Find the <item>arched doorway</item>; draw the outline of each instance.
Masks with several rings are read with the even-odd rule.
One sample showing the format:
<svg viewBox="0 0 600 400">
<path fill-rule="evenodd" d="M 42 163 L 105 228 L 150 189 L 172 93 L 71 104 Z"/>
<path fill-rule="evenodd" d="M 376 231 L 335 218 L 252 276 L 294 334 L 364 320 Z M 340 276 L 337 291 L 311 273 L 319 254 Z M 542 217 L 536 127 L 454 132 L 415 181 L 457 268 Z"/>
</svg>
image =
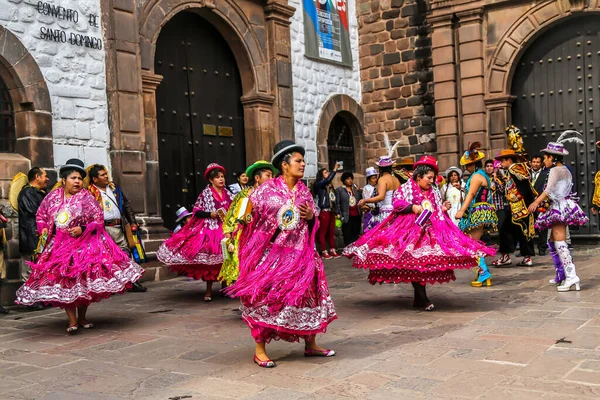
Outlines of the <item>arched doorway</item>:
<svg viewBox="0 0 600 400">
<path fill-rule="evenodd" d="M 579 195 L 582 208 L 588 213 L 591 198 L 594 188 L 593 179 L 597 169 L 598 160 L 595 142 L 600 139 L 600 16 L 587 16 L 568 19 L 552 28 L 536 40 L 522 56 L 515 71 L 512 83 L 512 95 L 516 96 L 512 109 L 512 122 L 522 130 L 525 146 L 530 154 L 538 153 L 549 141 L 555 140 L 564 130 L 572 129 L 582 133 L 585 146 L 573 144 L 566 145 L 570 153 L 566 160 L 567 165 L 571 168 L 575 181 L 574 191 Z M 586 225 L 578 230 L 581 234 L 600 233 L 597 222 L 592 222 L 591 226 Z"/>
<path fill-rule="evenodd" d="M 162 29 L 156 44 L 155 70 L 163 79 L 156 92 L 161 203 L 162 216 L 167 227 L 172 227 L 175 219 L 174 213 L 181 206 L 192 207 L 199 193 L 207 183 L 202 176 L 206 167 L 210 162 L 218 162 L 227 169 L 227 179 L 229 183 L 235 180 L 234 173 L 245 168 L 245 151 L 243 110 L 241 101 L 242 89 L 239 70 L 232 51 L 217 29 L 202 17 L 192 12 L 183 11 L 173 17 Z"/>
<path fill-rule="evenodd" d="M 355 156 L 353 134 L 349 119 L 355 117 L 351 115 L 344 115 L 344 112 L 340 112 L 334 116 L 329 127 L 327 142 L 329 169 L 333 168 L 336 162 L 342 161 L 344 171 L 355 172 Z"/>
<path fill-rule="evenodd" d="M 14 115 L 13 102 L 10 93 L 1 75 L 0 78 L 0 153 L 11 153 L 15 151 L 15 136 Z"/>
</svg>

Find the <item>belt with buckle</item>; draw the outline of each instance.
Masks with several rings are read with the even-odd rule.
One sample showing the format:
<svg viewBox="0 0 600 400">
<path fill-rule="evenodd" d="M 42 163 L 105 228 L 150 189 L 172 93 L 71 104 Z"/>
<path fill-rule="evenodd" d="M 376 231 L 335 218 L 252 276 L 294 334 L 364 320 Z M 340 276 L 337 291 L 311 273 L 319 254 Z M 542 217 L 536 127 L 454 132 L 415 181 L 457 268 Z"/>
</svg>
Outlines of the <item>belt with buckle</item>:
<svg viewBox="0 0 600 400">
<path fill-rule="evenodd" d="M 121 220 L 119 219 L 114 219 L 110 220 L 105 220 L 104 223 L 105 226 L 120 226 L 121 224 Z"/>
</svg>

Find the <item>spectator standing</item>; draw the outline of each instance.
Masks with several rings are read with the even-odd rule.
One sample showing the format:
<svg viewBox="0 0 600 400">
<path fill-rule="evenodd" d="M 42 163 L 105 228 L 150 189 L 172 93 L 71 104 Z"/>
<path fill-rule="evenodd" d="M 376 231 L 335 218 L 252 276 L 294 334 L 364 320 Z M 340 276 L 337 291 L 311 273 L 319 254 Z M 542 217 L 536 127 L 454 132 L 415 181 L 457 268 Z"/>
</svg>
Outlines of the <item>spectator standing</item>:
<svg viewBox="0 0 600 400">
<path fill-rule="evenodd" d="M 316 197 L 317 205 L 320 211 L 318 216 L 319 220 L 319 227 L 317 233 L 318 243 L 321 249 L 322 259 L 340 258 L 340 255 L 336 252 L 335 243 L 335 223 L 336 215 L 340 214 L 339 206 L 332 183 L 340 166 L 336 163 L 332 171 L 323 168 L 318 171 L 316 179 L 313 185 L 313 195 Z"/>
<path fill-rule="evenodd" d="M 361 199 L 361 193 L 353 182 L 354 176 L 351 172 L 344 172 L 341 177 L 342 185 L 335 190 L 339 203 L 342 225 L 342 230 L 344 241 L 344 245 L 347 246 L 357 240 L 360 234 L 361 224 L 361 211 L 358 204 Z"/>
<path fill-rule="evenodd" d="M 135 216 L 128 199 L 124 194 L 121 188 L 110 181 L 108 171 L 104 165 L 94 164 L 88 168 L 90 183 L 89 190 L 94 197 L 98 202 L 103 210 L 105 230 L 120 248 L 126 253 L 131 256 L 131 250 L 126 237 L 127 230 L 130 229 L 134 232 L 139 228 Z M 146 288 L 138 282 L 134 282 L 129 290 L 133 292 L 147 292 Z"/>
<path fill-rule="evenodd" d="M 245 171 L 241 171 L 236 174 L 237 178 L 237 182 L 233 184 L 229 185 L 229 190 L 230 190 L 232 194 L 236 195 L 240 192 L 248 187 L 248 183 L 249 179 Z"/>
<path fill-rule="evenodd" d="M 543 164 L 541 155 L 534 155 L 531 159 L 531 168 L 532 184 L 537 195 L 541 195 L 544 191 L 549 174 L 550 168 L 545 168 Z M 537 229 L 538 239 L 537 246 L 539 255 L 545 255 L 548 248 L 547 244 L 549 232 L 547 228 L 542 227 Z M 536 221 L 540 213 L 536 211 L 534 214 Z"/>
<path fill-rule="evenodd" d="M 19 250 L 21 254 L 20 274 L 23 282 L 27 281 L 31 273 L 31 267 L 26 263 L 33 260 L 33 255 L 38 245 L 39 237 L 36 222 L 36 214 L 42 202 L 46 195 L 46 191 L 49 179 L 45 170 L 39 167 L 34 167 L 27 173 L 27 178 L 29 183 L 24 186 L 19 193 L 18 198 L 19 243 Z M 28 307 L 30 310 L 39 310 L 44 309 L 43 303 L 36 303 Z"/>
</svg>

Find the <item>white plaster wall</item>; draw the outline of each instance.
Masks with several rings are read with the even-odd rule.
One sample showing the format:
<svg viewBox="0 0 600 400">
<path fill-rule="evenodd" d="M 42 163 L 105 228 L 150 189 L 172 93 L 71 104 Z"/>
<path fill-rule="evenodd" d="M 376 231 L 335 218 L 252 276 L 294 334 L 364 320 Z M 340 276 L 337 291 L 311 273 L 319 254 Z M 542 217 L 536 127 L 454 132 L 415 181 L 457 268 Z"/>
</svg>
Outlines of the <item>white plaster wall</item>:
<svg viewBox="0 0 600 400">
<path fill-rule="evenodd" d="M 78 11 L 79 18 L 77 23 L 42 14 L 37 11 L 38 0 L 0 0 L 0 23 L 19 38 L 38 64 L 47 84 L 52 101 L 54 158 L 56 166 L 62 165 L 70 158 L 76 157 L 82 159 L 86 164 L 95 163 L 108 164 L 109 133 L 106 88 L 105 51 L 63 43 L 59 43 L 40 39 L 40 27 L 65 30 L 68 36 L 71 32 L 104 39 L 100 17 L 100 0 L 45 0 L 48 4 L 58 5 Z M 88 19 L 90 14 L 98 14 L 98 27 L 89 26 Z"/>
<path fill-rule="evenodd" d="M 337 94 L 345 94 L 351 97 L 360 104 L 361 98 L 360 73 L 358 55 L 358 30 L 355 0 L 348 0 L 348 14 L 353 65 L 351 68 L 315 61 L 304 56 L 304 21 L 301 0 L 289 0 L 289 4 L 297 9 L 292 19 L 291 30 L 292 61 L 295 140 L 305 146 L 307 166 L 305 173 L 305 178 L 315 178 L 317 170 L 317 151 L 316 138 L 318 123 L 322 110 L 328 99 Z"/>
</svg>

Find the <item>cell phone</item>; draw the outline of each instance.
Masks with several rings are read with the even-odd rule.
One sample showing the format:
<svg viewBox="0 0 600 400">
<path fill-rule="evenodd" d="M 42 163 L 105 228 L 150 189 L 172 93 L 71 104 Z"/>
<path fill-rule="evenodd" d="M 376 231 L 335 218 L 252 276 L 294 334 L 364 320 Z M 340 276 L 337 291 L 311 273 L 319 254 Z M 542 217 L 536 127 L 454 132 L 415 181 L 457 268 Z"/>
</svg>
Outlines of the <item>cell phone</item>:
<svg viewBox="0 0 600 400">
<path fill-rule="evenodd" d="M 342 161 L 337 161 L 336 164 L 338 164 L 338 171 L 343 170 L 344 168 L 344 162 Z"/>
</svg>

